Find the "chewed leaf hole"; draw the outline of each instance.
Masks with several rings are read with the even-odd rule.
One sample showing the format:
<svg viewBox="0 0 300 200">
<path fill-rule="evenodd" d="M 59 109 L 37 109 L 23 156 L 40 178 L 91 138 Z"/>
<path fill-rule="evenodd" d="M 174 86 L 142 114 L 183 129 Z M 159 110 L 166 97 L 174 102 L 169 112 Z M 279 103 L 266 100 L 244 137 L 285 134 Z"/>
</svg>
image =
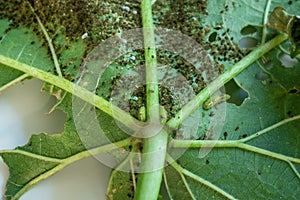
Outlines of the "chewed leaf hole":
<svg viewBox="0 0 300 200">
<path fill-rule="evenodd" d="M 230 95 L 230 99 L 226 101 L 229 103 L 235 104 L 237 106 L 241 106 L 245 99 L 249 97 L 249 95 L 244 89 L 239 86 L 238 85 L 233 79 L 226 84 L 225 83 L 225 87 L 226 93 Z"/>
<path fill-rule="evenodd" d="M 285 53 L 281 53 L 279 56 L 279 59 L 282 65 L 287 68 L 292 68 L 296 65 L 297 65 L 299 61 L 295 58 L 291 58 L 290 55 L 289 55 Z"/>
<path fill-rule="evenodd" d="M 243 27 L 240 32 L 241 32 L 242 35 L 248 35 L 256 33 L 257 31 L 256 27 L 255 27 L 251 25 L 246 25 L 248 26 Z"/>
<path fill-rule="evenodd" d="M 242 38 L 239 42 L 239 47 L 241 48 L 245 48 L 249 49 L 253 48 L 257 46 L 258 42 L 255 38 L 249 37 L 245 37 L 247 38 Z"/>
<path fill-rule="evenodd" d="M 255 77 L 257 80 L 264 81 L 268 79 L 269 77 L 270 76 L 266 73 L 264 72 L 260 72 L 256 74 Z"/>
</svg>

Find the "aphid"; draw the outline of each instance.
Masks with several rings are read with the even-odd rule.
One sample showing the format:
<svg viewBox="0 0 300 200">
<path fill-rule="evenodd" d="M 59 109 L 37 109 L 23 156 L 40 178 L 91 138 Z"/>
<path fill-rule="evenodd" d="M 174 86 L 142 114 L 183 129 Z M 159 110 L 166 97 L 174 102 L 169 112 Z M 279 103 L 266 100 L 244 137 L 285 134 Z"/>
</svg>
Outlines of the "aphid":
<svg viewBox="0 0 300 200">
<path fill-rule="evenodd" d="M 160 105 L 159 113 L 160 111 L 160 120 L 162 124 L 166 124 L 165 123 L 167 119 L 167 112 L 162 105 L 161 107 Z"/>
<path fill-rule="evenodd" d="M 222 94 L 220 95 L 214 96 L 205 101 L 203 105 L 203 109 L 208 110 L 210 109 L 217 104 L 227 101 L 229 98 L 230 100 L 230 95 L 226 94 Z"/>
<path fill-rule="evenodd" d="M 141 121 L 145 121 L 146 119 L 146 108 L 143 106 L 139 108 L 138 115 L 138 119 Z"/>
</svg>

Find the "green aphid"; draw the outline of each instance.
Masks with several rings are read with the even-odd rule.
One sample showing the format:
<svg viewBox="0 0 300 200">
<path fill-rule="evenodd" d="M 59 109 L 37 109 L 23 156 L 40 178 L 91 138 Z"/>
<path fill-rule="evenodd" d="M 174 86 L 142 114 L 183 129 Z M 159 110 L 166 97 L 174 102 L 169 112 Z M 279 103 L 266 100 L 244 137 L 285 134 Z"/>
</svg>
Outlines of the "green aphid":
<svg viewBox="0 0 300 200">
<path fill-rule="evenodd" d="M 160 110 L 159 108 L 160 116 L 160 122 L 163 124 L 165 124 L 167 120 L 168 115 L 167 112 L 164 107 L 160 105 Z"/>
<path fill-rule="evenodd" d="M 143 106 L 139 108 L 138 113 L 138 118 L 139 120 L 144 122 L 145 120 L 146 122 L 146 108 Z"/>
<path fill-rule="evenodd" d="M 212 97 L 205 101 L 203 105 L 203 109 L 208 110 L 210 109 L 217 104 L 227 101 L 229 98 L 230 100 L 230 95 L 226 94 L 220 94 L 222 95 L 217 95 Z"/>
</svg>

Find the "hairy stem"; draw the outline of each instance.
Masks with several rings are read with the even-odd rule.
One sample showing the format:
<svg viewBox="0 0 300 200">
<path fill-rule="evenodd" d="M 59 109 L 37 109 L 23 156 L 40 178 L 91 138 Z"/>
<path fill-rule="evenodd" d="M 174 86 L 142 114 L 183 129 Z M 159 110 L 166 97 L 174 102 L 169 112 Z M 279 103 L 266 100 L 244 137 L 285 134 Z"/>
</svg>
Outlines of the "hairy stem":
<svg viewBox="0 0 300 200">
<path fill-rule="evenodd" d="M 138 177 L 137 188 L 135 196 L 135 200 L 157 200 L 161 184 L 168 138 L 167 134 L 164 130 L 160 131 L 157 127 L 161 126 L 159 115 L 159 104 L 158 87 L 157 68 L 157 64 L 155 42 L 155 37 L 152 13 L 152 7 L 151 0 L 142 0 L 141 5 L 143 27 L 144 43 L 145 54 L 146 74 L 146 113 L 148 125 L 152 134 L 156 134 L 145 139 L 143 148 L 142 163 L 142 167 L 143 173 Z"/>
<path fill-rule="evenodd" d="M 215 92 L 226 83 L 236 76 L 244 70 L 251 64 L 263 55 L 268 52 L 272 49 L 277 46 L 289 37 L 285 34 L 281 34 L 276 37 L 268 42 L 260 46 L 254 50 L 237 63 L 232 67 L 217 78 L 212 82 L 205 88 L 194 98 L 189 102 L 171 119 L 167 123 L 169 127 L 175 129 L 192 113 L 207 99 L 208 99 L 211 94 Z"/>
</svg>

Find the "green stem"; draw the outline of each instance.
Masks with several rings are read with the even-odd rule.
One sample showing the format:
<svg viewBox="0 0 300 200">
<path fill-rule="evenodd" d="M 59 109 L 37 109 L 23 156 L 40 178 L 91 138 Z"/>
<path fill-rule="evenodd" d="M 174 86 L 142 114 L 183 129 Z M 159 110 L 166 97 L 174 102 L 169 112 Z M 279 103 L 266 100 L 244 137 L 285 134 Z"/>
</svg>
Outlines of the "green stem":
<svg viewBox="0 0 300 200">
<path fill-rule="evenodd" d="M 13 86 L 18 83 L 24 80 L 29 77 L 31 77 L 27 74 L 24 74 L 22 75 L 16 79 L 15 79 L 12 81 L 1 87 L 0 88 L 0 93 L 12 86 Z"/>
<path fill-rule="evenodd" d="M 170 142 L 170 146 L 174 148 L 199 148 L 203 147 L 220 148 L 237 148 L 244 149 L 244 150 L 256 153 L 274 158 L 287 162 L 289 161 L 300 164 L 300 159 L 284 155 L 270 151 L 257 147 L 243 143 L 241 140 L 230 140 L 226 141 L 222 140 L 174 140 Z"/>
<path fill-rule="evenodd" d="M 109 115 L 122 123 L 133 130 L 137 131 L 142 128 L 145 124 L 137 120 L 129 114 L 124 111 L 116 106 L 115 106 L 104 99 L 85 89 L 61 77 L 56 76 L 44 71 L 19 62 L 4 56 L 0 54 L 0 63 L 6 66 L 16 69 L 25 73 L 31 76 L 49 83 L 55 85 L 72 94 L 93 105 Z"/>
<path fill-rule="evenodd" d="M 56 55 L 55 50 L 53 45 L 52 40 L 49 35 L 46 29 L 42 23 L 40 19 L 36 13 L 35 13 L 34 9 L 31 5 L 29 1 L 27 1 L 32 12 L 35 16 L 42 31 L 45 36 L 46 39 L 48 43 L 51 54 L 53 59 L 54 65 L 56 69 L 56 71 L 58 75 L 58 76 L 62 77 L 62 73 L 59 65 L 58 59 Z"/>
<path fill-rule="evenodd" d="M 215 92 L 226 83 L 236 76 L 263 55 L 268 52 L 272 49 L 277 46 L 289 37 L 285 34 L 281 34 L 276 37 L 268 42 L 260 46 L 254 50 L 237 63 L 231 68 L 222 74 L 212 82 L 205 88 L 194 98 L 183 107 L 174 117 L 170 119 L 167 123 L 169 127 L 174 129 L 178 128 L 181 123 L 192 113 L 207 99 L 209 98 L 211 94 Z"/>
<path fill-rule="evenodd" d="M 162 178 L 168 139 L 168 135 L 163 129 L 153 136 L 145 139 L 143 148 L 142 161 L 142 167 L 143 173 L 139 175 L 135 197 L 135 200 L 157 200 L 159 194 Z M 152 7 L 151 0 L 142 0 L 141 7 L 143 27 L 145 56 L 146 72 L 146 111 L 147 121 L 153 129 L 152 132 L 156 130 L 156 126 L 161 126 L 159 114 L 159 102 L 158 87 L 157 68 L 157 64 L 155 42 L 155 37 L 152 13 Z"/>
<path fill-rule="evenodd" d="M 255 138 L 256 138 L 266 133 L 283 125 L 287 123 L 295 121 L 300 119 L 300 115 L 299 115 L 289 118 L 283 120 L 264 129 L 260 131 L 253 134 L 252 135 L 240 140 L 240 141 L 244 142 L 244 143 L 254 139 Z"/>
<path fill-rule="evenodd" d="M 267 31 L 267 27 L 269 12 L 272 0 L 268 0 L 266 4 L 264 15 L 263 23 L 262 36 L 261 44 L 264 44 L 266 39 Z"/>
</svg>

